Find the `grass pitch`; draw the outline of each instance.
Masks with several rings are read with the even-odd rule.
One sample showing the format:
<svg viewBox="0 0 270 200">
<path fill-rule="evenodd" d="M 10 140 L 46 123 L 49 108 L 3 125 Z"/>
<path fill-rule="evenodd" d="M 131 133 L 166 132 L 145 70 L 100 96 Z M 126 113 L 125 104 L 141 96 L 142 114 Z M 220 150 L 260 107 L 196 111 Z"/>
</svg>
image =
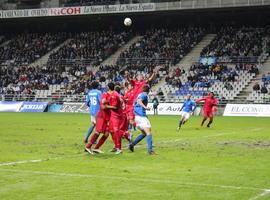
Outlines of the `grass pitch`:
<svg viewBox="0 0 270 200">
<path fill-rule="evenodd" d="M 211 200 L 222 199 L 234 200 L 270 199 L 270 123 L 269 118 L 216 117 L 212 128 L 199 128 L 201 118 L 193 117 L 178 133 L 176 129 L 179 117 L 164 116 L 150 117 L 153 128 L 155 150 L 159 155 L 150 157 L 146 152 L 145 140 L 132 154 L 126 149 L 122 155 L 115 155 L 108 152 L 112 147 L 111 139 L 102 147 L 106 154 L 92 156 L 84 153 L 82 141 L 89 124 L 89 116 L 85 114 L 77 114 L 43 113 L 39 114 L 29 113 L 0 113 L 0 199 L 81 199 L 93 200 L 98 199 L 115 199 L 119 200 L 140 199 L 168 200 L 175 199 Z"/>
</svg>

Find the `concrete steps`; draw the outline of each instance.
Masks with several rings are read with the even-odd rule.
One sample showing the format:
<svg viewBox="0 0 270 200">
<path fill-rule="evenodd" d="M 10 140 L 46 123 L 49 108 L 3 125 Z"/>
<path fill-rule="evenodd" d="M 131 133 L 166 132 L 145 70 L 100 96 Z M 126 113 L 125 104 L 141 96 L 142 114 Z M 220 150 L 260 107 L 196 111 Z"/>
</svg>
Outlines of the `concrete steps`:
<svg viewBox="0 0 270 200">
<path fill-rule="evenodd" d="M 37 66 L 37 65 L 41 66 L 46 65 L 49 59 L 50 54 L 53 53 L 53 52 L 58 50 L 63 46 L 70 42 L 71 39 L 67 39 L 67 40 L 63 42 L 63 43 L 59 45 L 55 48 L 53 49 L 49 52 L 37 60 L 30 64 L 30 66 Z"/>
<path fill-rule="evenodd" d="M 142 37 L 143 36 L 136 36 L 134 37 L 127 43 L 121 47 L 112 55 L 100 64 L 103 65 L 116 65 L 117 61 L 117 60 L 122 52 L 123 52 L 128 49 L 129 49 L 130 46 L 139 41 Z"/>
<path fill-rule="evenodd" d="M 210 44 L 212 40 L 216 37 L 216 34 L 207 34 L 185 57 L 177 64 L 176 63 L 175 67 L 181 67 L 183 69 L 188 70 L 192 64 L 192 63 L 197 62 L 201 52 L 203 48 Z"/>
<path fill-rule="evenodd" d="M 266 60 L 262 67 L 261 68 L 259 74 L 255 76 L 243 90 L 239 94 L 235 99 L 235 100 L 240 101 L 247 101 L 247 98 L 252 91 L 253 91 L 253 87 L 256 82 L 260 82 L 262 79 L 262 75 L 264 74 L 268 74 L 266 73 L 270 72 L 270 55 Z"/>
</svg>

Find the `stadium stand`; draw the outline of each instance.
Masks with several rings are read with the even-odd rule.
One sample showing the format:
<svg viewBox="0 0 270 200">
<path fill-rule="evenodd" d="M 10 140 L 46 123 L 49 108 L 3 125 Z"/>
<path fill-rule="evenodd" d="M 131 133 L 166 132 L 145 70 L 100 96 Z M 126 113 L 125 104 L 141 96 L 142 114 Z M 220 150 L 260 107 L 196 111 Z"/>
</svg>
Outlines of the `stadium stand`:
<svg viewBox="0 0 270 200">
<path fill-rule="evenodd" d="M 72 64 L 77 64 L 77 60 L 82 65 L 98 65 L 108 57 L 113 54 L 116 50 L 127 42 L 132 36 L 132 32 L 128 31 L 121 32 L 117 33 L 112 31 L 103 31 L 101 32 L 87 32 L 77 33 L 70 37 L 70 42 L 63 46 L 55 52 L 51 54 L 48 61 L 49 65 L 64 65 L 66 66 Z"/>
<path fill-rule="evenodd" d="M 157 65 L 166 63 L 174 65 L 180 61 L 192 48 L 196 44 L 201 40 L 204 34 L 205 30 L 201 28 L 195 27 L 191 27 L 189 28 L 185 28 L 173 30 L 165 29 L 152 29 L 145 32 L 141 40 L 134 44 L 126 51 L 121 54 L 118 60 L 117 64 L 123 66 L 144 68 L 145 63 L 149 63 Z"/>
<path fill-rule="evenodd" d="M 59 33 L 46 33 L 42 34 L 38 33 L 26 33 L 15 36 L 9 43 L 1 47 L 0 48 L 0 64 L 6 64 L 10 63 L 14 65 L 28 65 L 40 58 L 48 52 L 50 51 L 67 39 L 67 33 L 61 32 Z"/>
<path fill-rule="evenodd" d="M 64 95 L 65 101 L 77 100 L 83 96 L 89 86 L 89 81 L 100 80 L 103 89 L 109 81 L 124 82 L 124 75 L 126 70 L 133 75 L 140 74 L 146 77 L 158 66 L 159 70 L 157 79 L 151 85 L 158 85 L 152 93 L 165 97 L 160 101 L 173 102 L 182 101 L 185 95 L 190 93 L 197 98 L 201 97 L 208 91 L 214 91 L 223 101 L 230 101 L 236 98 L 259 73 L 262 64 L 253 60 L 246 62 L 219 62 L 215 65 L 207 66 L 195 62 L 190 68 L 185 70 L 180 66 L 174 67 L 187 53 L 201 41 L 206 31 L 201 28 L 194 28 L 171 29 L 151 29 L 140 35 L 143 36 L 120 55 L 116 65 L 102 65 L 103 61 L 114 54 L 120 47 L 124 45 L 134 37 L 133 32 L 115 32 L 111 31 L 95 32 L 84 32 L 73 34 L 61 33 L 49 34 L 24 34 L 16 36 L 11 42 L 0 48 L 1 57 L 5 65 L 1 69 L 0 94 L 9 97 L 15 96 L 32 95 L 39 100 L 48 98 L 57 99 Z M 229 27 L 221 29 L 210 45 L 204 48 L 201 55 L 213 55 L 221 57 L 228 56 L 262 56 L 261 62 L 268 57 L 270 48 L 269 28 L 234 28 Z M 62 46 L 50 54 L 48 62 L 45 66 L 29 66 L 29 64 L 61 44 Z M 244 42 L 248 45 L 244 49 L 238 45 Z M 256 44 L 251 37 L 259 37 Z M 227 50 L 222 51 L 217 47 L 220 45 Z M 232 39 L 226 38 L 225 34 L 231 34 Z M 242 39 L 246 37 L 252 40 Z M 12 66 L 14 71 L 7 65 Z M 261 94 L 257 92 L 255 96 Z M 41 48 L 33 48 L 37 46 Z M 163 84 L 161 80 L 165 80 Z"/>
</svg>

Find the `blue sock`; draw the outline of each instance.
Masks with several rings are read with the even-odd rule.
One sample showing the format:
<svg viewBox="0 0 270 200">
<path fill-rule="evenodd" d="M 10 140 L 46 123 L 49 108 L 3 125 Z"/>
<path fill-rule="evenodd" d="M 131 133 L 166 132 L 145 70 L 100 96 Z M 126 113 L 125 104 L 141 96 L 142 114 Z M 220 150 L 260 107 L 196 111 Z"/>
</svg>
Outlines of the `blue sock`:
<svg viewBox="0 0 270 200">
<path fill-rule="evenodd" d="M 132 142 L 132 146 L 133 144 L 134 146 L 139 143 L 143 138 L 144 140 L 144 138 L 146 135 L 142 133 L 141 134 L 137 136 L 137 138 Z"/>
<path fill-rule="evenodd" d="M 95 127 L 95 125 L 91 125 L 89 128 L 87 133 L 85 137 L 85 141 L 88 141 L 88 139 L 93 131 Z"/>
<path fill-rule="evenodd" d="M 152 135 L 147 135 L 146 138 L 148 151 L 149 153 L 153 151 L 152 142 Z"/>
</svg>

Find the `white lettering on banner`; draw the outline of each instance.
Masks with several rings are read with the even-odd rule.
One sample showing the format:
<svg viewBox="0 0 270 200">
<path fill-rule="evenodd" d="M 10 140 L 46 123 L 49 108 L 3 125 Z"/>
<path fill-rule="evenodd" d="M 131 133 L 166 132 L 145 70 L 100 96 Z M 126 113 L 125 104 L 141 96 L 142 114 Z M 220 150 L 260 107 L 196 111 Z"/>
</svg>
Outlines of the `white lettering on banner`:
<svg viewBox="0 0 270 200">
<path fill-rule="evenodd" d="M 158 107 L 158 114 L 161 115 L 180 115 L 181 109 L 183 104 L 181 103 L 160 103 Z M 152 115 L 154 114 L 153 103 L 149 103 L 148 106 L 151 110 L 146 112 L 148 115 Z M 194 113 L 194 115 L 199 115 L 201 108 L 197 107 Z"/>
<path fill-rule="evenodd" d="M 26 109 L 33 110 L 37 110 L 44 109 L 42 108 L 46 105 L 23 105 L 23 108 L 22 106 L 21 110 Z"/>
<path fill-rule="evenodd" d="M 138 12 L 155 11 L 155 3 L 143 3 L 139 4 L 129 4 L 115 5 L 93 6 L 72 7 L 54 8 L 31 9 L 17 10 L 1 10 L 0 13 L 0 18 L 16 18 L 35 17 L 56 16 L 82 15 L 98 14 L 107 13 L 113 13 L 134 12 Z"/>
<path fill-rule="evenodd" d="M 270 105 L 260 104 L 227 104 L 224 111 L 223 115 L 226 116 L 248 116 L 265 117 L 270 117 Z"/>
</svg>

